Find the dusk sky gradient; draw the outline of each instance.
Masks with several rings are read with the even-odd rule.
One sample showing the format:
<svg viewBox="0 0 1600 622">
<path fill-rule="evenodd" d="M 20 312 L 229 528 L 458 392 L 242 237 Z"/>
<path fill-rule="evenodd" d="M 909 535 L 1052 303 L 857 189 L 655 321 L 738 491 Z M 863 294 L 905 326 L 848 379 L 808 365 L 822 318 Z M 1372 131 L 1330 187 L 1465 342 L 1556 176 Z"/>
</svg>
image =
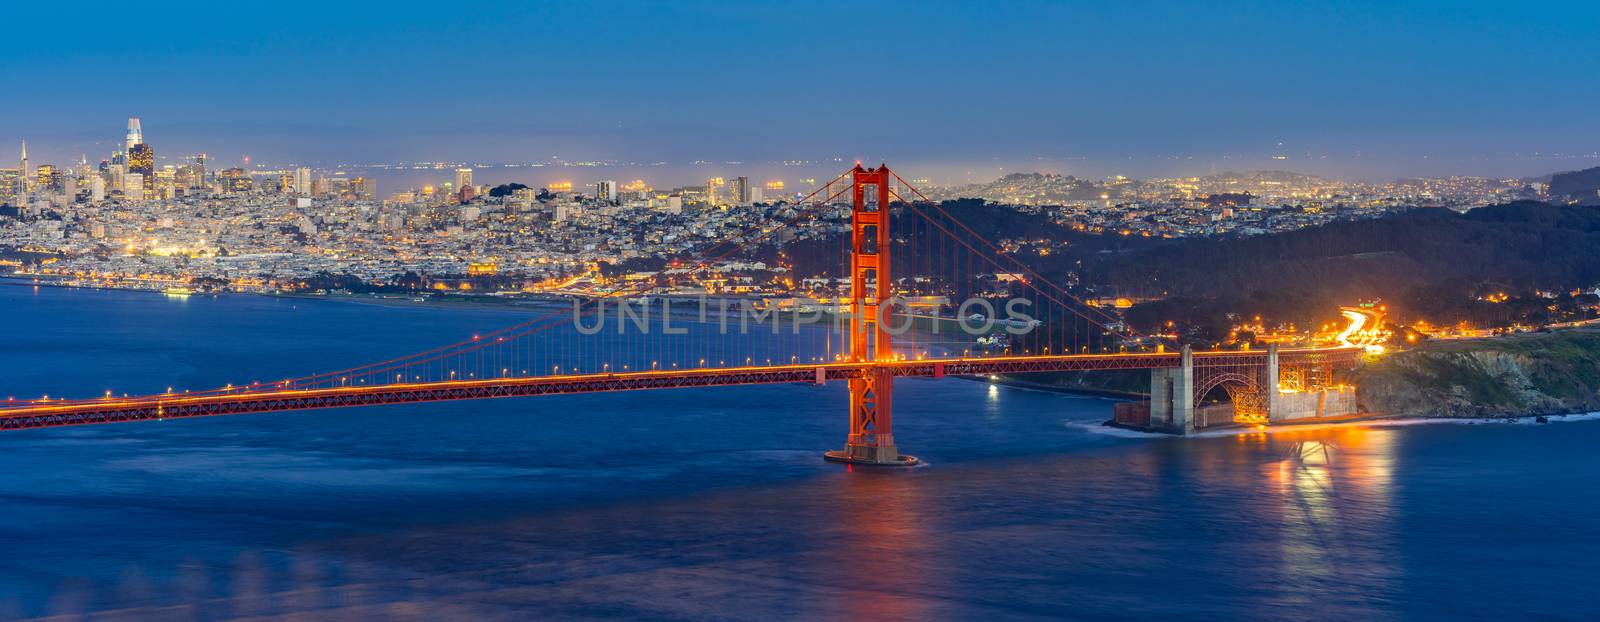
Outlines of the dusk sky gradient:
<svg viewBox="0 0 1600 622">
<path fill-rule="evenodd" d="M 1384 179 L 1405 175 L 1455 173 L 1530 175 L 1600 165 L 1600 54 L 1594 50 L 1600 2 L 1259 3 L 1173 2 L 851 2 L 749 4 L 681 1 L 677 2 L 225 3 L 12 3 L 0 47 L 0 141 L 28 140 L 36 163 L 108 155 L 130 114 L 142 117 L 146 135 L 164 157 L 204 150 L 226 163 L 247 152 L 258 161 L 313 163 L 434 160 L 499 161 L 569 160 L 767 162 L 786 159 L 864 158 L 988 176 L 1005 169 L 1144 175 L 1267 168 Z"/>
</svg>

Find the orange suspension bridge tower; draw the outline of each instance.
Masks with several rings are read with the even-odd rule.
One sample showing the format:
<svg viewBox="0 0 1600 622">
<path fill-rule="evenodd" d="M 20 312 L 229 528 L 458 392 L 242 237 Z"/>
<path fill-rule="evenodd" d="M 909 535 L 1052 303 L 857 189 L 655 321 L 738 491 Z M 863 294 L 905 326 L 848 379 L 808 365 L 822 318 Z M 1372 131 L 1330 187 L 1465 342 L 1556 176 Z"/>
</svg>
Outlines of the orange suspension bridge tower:
<svg viewBox="0 0 1600 622">
<path fill-rule="evenodd" d="M 866 170 L 858 164 L 850 174 L 852 179 L 851 267 L 847 357 L 851 362 L 866 363 L 894 360 L 892 336 L 881 324 L 891 311 L 892 285 L 890 249 L 890 185 L 893 175 L 886 165 Z M 849 380 L 849 428 L 844 449 L 825 453 L 827 460 L 854 464 L 893 466 L 910 466 L 919 463 L 916 457 L 898 454 L 893 435 L 893 373 L 889 367 L 875 365 L 864 370 L 860 376 Z"/>
</svg>

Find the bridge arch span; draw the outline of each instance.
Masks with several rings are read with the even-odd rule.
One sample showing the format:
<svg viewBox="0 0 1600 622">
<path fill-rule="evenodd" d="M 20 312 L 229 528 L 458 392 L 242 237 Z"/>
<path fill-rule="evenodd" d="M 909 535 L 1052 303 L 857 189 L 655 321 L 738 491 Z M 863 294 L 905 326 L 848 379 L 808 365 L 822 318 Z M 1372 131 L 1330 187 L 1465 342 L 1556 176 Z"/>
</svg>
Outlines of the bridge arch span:
<svg viewBox="0 0 1600 622">
<path fill-rule="evenodd" d="M 1218 388 L 1222 388 L 1233 408 L 1232 420 L 1249 423 L 1263 423 L 1267 421 L 1268 415 L 1267 392 L 1259 377 L 1259 370 L 1247 368 L 1240 369 L 1217 370 L 1202 374 L 1197 380 L 1194 392 L 1194 404 L 1198 410 L 1209 395 Z M 1197 427 L 1208 427 L 1222 423 L 1222 421 L 1196 421 Z"/>
</svg>

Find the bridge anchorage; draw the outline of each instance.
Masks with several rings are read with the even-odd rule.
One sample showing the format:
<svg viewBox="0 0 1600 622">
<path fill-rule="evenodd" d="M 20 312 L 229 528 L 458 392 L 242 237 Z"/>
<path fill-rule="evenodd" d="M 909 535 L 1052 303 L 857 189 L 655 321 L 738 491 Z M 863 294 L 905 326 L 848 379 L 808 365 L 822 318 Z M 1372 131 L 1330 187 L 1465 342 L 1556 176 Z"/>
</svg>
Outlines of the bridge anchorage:
<svg viewBox="0 0 1600 622">
<path fill-rule="evenodd" d="M 859 164 L 851 172 L 852 209 L 850 258 L 851 292 L 847 359 L 856 362 L 888 361 L 894 358 L 891 335 L 880 324 L 891 294 L 889 205 L 892 174 L 886 165 L 864 170 Z M 893 375 L 889 369 L 875 365 L 849 381 L 849 428 L 844 449 L 824 453 L 826 461 L 873 466 L 914 466 L 920 462 L 916 457 L 899 453 L 893 438 Z"/>
<path fill-rule="evenodd" d="M 1120 403 L 1115 408 L 1115 421 L 1119 426 L 1176 434 L 1189 434 L 1209 428 L 1236 425 L 1266 425 L 1302 420 L 1335 420 L 1357 416 L 1353 389 L 1335 381 L 1335 370 L 1352 368 L 1359 362 L 1359 349 L 1345 348 L 1280 350 L 1275 344 L 1264 351 L 1194 352 L 1185 345 L 1174 364 L 1152 368 L 1149 401 Z M 1206 404 L 1207 397 L 1220 394 L 1228 397 L 1228 403 Z"/>
</svg>

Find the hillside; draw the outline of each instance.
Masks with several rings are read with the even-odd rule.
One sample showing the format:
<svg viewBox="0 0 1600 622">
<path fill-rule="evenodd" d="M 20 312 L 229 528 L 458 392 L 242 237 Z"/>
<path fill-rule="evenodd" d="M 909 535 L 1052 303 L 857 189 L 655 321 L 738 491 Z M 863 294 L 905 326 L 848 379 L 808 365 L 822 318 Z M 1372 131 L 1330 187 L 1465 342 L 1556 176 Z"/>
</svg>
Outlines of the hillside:
<svg viewBox="0 0 1600 622">
<path fill-rule="evenodd" d="M 1486 417 L 1600 411 L 1600 330 L 1575 329 L 1553 333 L 1515 335 L 1490 339 L 1436 342 L 1393 355 L 1363 368 L 1355 380 L 1361 407 L 1369 412 L 1410 417 Z"/>
<path fill-rule="evenodd" d="M 1225 291 L 1293 288 L 1343 296 L 1396 295 L 1410 288 L 1454 281 L 1514 284 L 1527 287 L 1560 288 L 1600 282 L 1600 256 L 1592 251 L 1600 246 L 1600 208 L 1521 202 L 1481 208 L 1460 214 L 1442 209 L 1416 209 L 1379 219 L 1341 222 L 1285 233 L 1244 238 L 1182 240 L 1091 266 L 1088 280 L 1122 287 L 1166 291 L 1173 295 L 1212 295 Z"/>
<path fill-rule="evenodd" d="M 1585 205 L 1600 205 L 1600 166 L 1582 170 L 1559 173 L 1552 175 L 1549 187 L 1549 195 L 1559 202 L 1575 202 Z"/>
<path fill-rule="evenodd" d="M 1439 321 L 1467 320 L 1488 325 L 1533 319 L 1544 313 L 1566 312 L 1546 309 L 1551 303 L 1532 294 L 1537 290 L 1563 293 L 1600 282 L 1600 208 L 1521 202 L 1457 213 L 1439 209 L 1416 209 L 1373 220 L 1341 222 L 1291 232 L 1245 238 L 1180 240 L 1088 263 L 1084 281 L 1139 295 L 1177 297 L 1167 305 L 1191 310 L 1208 305 L 1222 307 L 1221 311 L 1259 312 L 1249 298 L 1296 299 L 1292 306 L 1304 309 L 1376 298 L 1387 300 L 1395 314 Z M 1505 292 L 1524 297 L 1501 304 L 1489 304 L 1476 299 L 1484 292 Z M 1563 298 L 1559 305 L 1580 305 L 1583 301 Z"/>
</svg>

